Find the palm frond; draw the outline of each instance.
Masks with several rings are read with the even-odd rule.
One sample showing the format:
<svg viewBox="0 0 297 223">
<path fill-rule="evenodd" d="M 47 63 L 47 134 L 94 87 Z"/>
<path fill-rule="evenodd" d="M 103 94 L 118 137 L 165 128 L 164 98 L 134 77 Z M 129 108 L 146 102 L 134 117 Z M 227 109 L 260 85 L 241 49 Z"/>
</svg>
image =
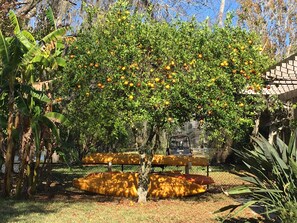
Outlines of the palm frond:
<svg viewBox="0 0 297 223">
<path fill-rule="evenodd" d="M 54 122 L 44 115 L 45 116 L 40 117 L 40 120 L 42 124 L 46 126 L 50 129 L 52 130 L 52 132 L 56 138 L 58 142 L 59 140 L 60 142 L 60 137 L 58 129 Z"/>
<path fill-rule="evenodd" d="M 10 11 L 9 12 L 9 18 L 11 22 L 14 26 L 14 34 L 16 34 L 20 32 L 20 28 L 18 20 L 16 15 L 12 10 Z"/>
<path fill-rule="evenodd" d="M 34 98 L 35 98 L 40 101 L 44 102 L 49 103 L 50 101 L 49 97 L 44 93 L 41 91 L 39 91 L 31 89 L 30 95 Z"/>
<path fill-rule="evenodd" d="M 287 154 L 288 150 L 288 145 L 285 144 L 281 139 L 277 137 L 276 142 L 277 148 L 278 148 L 280 153 L 281 153 L 282 160 L 286 163 L 288 163 L 288 152 Z"/>
<path fill-rule="evenodd" d="M 55 122 L 63 124 L 64 123 L 68 121 L 66 117 L 63 114 L 55 112 L 49 112 L 45 114 L 45 118 L 46 117 Z"/>
<path fill-rule="evenodd" d="M 21 31 L 24 36 L 33 44 L 37 43 L 36 42 L 35 38 L 34 37 L 30 32 L 26 30 L 23 30 Z"/>
<path fill-rule="evenodd" d="M 46 12 L 46 17 L 49 21 L 50 25 L 54 27 L 55 31 L 57 29 L 55 20 L 52 8 L 50 7 L 49 7 Z"/>
<path fill-rule="evenodd" d="M 36 45 L 36 43 L 32 43 L 32 41 L 30 41 L 27 37 L 29 33 L 30 32 L 25 32 L 21 31 L 23 32 L 18 32 L 16 35 L 16 36 L 19 40 L 26 48 L 28 50 L 29 50 Z"/>
<path fill-rule="evenodd" d="M 40 54 L 41 52 L 41 47 L 37 44 L 32 48 L 24 55 L 22 60 L 22 64 L 26 66 L 26 65 L 30 64 L 35 56 Z"/>
<path fill-rule="evenodd" d="M 297 160 L 297 156 L 296 143 L 297 133 L 297 129 L 292 133 L 288 146 L 288 153 L 290 157 L 295 157 L 295 163 Z"/>
<path fill-rule="evenodd" d="M 45 45 L 45 43 L 50 43 L 51 41 L 55 41 L 60 39 L 61 38 L 66 34 L 67 30 L 67 28 L 63 28 L 65 27 L 57 29 L 45 36 L 42 40 L 42 41 Z"/>
<path fill-rule="evenodd" d="M 10 60 L 9 55 L 8 43 L 2 33 L 0 29 L 0 56 L 2 57 L 3 63 L 4 65 L 9 63 Z"/>
</svg>

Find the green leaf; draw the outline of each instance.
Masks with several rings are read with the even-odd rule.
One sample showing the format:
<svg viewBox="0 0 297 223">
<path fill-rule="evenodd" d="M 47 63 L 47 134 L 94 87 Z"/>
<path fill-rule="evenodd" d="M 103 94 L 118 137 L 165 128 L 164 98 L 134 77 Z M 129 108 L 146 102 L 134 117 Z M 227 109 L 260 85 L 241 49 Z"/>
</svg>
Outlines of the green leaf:
<svg viewBox="0 0 297 223">
<path fill-rule="evenodd" d="M 46 117 L 55 122 L 63 124 L 64 123 L 68 121 L 66 117 L 63 114 L 55 112 L 49 112 L 45 114 L 45 118 Z"/>
<path fill-rule="evenodd" d="M 21 31 L 23 32 L 18 32 L 16 35 L 16 36 L 19 40 L 27 49 L 28 50 L 29 50 L 36 45 L 34 38 L 28 31 Z M 27 38 L 29 37 L 30 39 Z M 33 37 L 33 42 L 32 40 Z"/>
<path fill-rule="evenodd" d="M 289 159 L 289 164 L 292 170 L 295 175 L 296 180 L 297 178 L 297 164 L 293 158 L 291 156 Z"/>
<path fill-rule="evenodd" d="M 290 157 L 295 156 L 295 160 L 297 158 L 296 149 L 296 141 L 297 133 L 297 129 L 295 129 L 295 130 L 292 134 L 290 138 L 290 140 L 288 146 L 288 153 Z"/>
<path fill-rule="evenodd" d="M 235 195 L 244 194 L 248 194 L 252 193 L 252 192 L 249 187 L 245 186 L 237 186 L 239 187 L 235 187 L 228 190 L 225 192 L 229 195 Z"/>
<path fill-rule="evenodd" d="M 36 45 L 28 51 L 23 57 L 22 62 L 24 66 L 28 65 L 28 64 L 32 63 L 33 58 L 36 56 L 41 54 L 41 50 L 39 45 Z"/>
<path fill-rule="evenodd" d="M 61 28 L 55 30 L 47 35 L 42 39 L 43 43 L 48 43 L 52 41 L 57 40 L 64 36 L 66 34 L 67 30 L 67 28 L 63 28 L 65 27 Z"/>
<path fill-rule="evenodd" d="M 43 102 L 47 103 L 51 102 L 51 101 L 46 94 L 40 91 L 32 90 L 30 93 L 32 97 L 37 99 Z"/>
<path fill-rule="evenodd" d="M 232 217 L 234 217 L 241 213 L 243 211 L 247 208 L 249 208 L 253 205 L 257 204 L 258 202 L 259 201 L 252 200 L 250 201 L 249 201 L 245 203 L 232 214 Z"/>
<path fill-rule="evenodd" d="M 5 39 L 0 29 L 0 53 L 1 53 L 0 55 L 3 61 L 3 65 L 7 65 L 10 61 L 8 49 L 8 43 Z"/>
<path fill-rule="evenodd" d="M 66 65 L 66 60 L 65 59 L 61 57 L 57 57 L 56 60 L 57 64 L 61 67 L 66 67 L 67 63 Z"/>
<path fill-rule="evenodd" d="M 33 44 L 36 44 L 36 41 L 34 37 L 30 32 L 26 30 L 22 30 L 21 32 L 28 40 L 29 41 Z"/>
<path fill-rule="evenodd" d="M 274 189 L 263 189 L 260 188 L 258 189 L 253 190 L 253 192 L 260 193 L 282 193 L 283 191 L 282 190 Z"/>
<path fill-rule="evenodd" d="M 41 55 L 36 55 L 32 60 L 31 62 L 34 63 L 38 63 L 40 62 L 45 58 Z"/>
<path fill-rule="evenodd" d="M 46 116 L 46 114 L 40 118 L 40 120 L 42 124 L 47 126 L 48 128 L 52 130 L 52 132 L 57 139 L 59 141 L 60 141 L 60 137 L 58 129 L 54 122 Z"/>
<path fill-rule="evenodd" d="M 241 177 L 241 179 L 247 182 L 257 185 L 259 185 L 259 180 L 253 177 L 248 177 L 250 176 L 246 177 Z"/>
<path fill-rule="evenodd" d="M 56 25 L 54 16 L 53 11 L 51 7 L 49 7 L 46 12 L 46 17 L 49 21 L 49 22 L 54 28 L 55 30 L 57 28 Z"/>
<path fill-rule="evenodd" d="M 16 101 L 17 106 L 20 111 L 25 115 L 30 115 L 30 111 L 27 104 L 26 103 L 26 102 L 22 96 L 21 94 Z"/>
<path fill-rule="evenodd" d="M 18 20 L 15 13 L 11 10 L 10 12 L 9 10 L 9 18 L 11 22 L 14 26 L 14 34 L 18 34 L 20 32 L 20 28 Z"/>
<path fill-rule="evenodd" d="M 282 160 L 286 163 L 288 162 L 288 145 L 287 145 L 278 137 L 277 136 L 276 143 L 278 148 L 280 153 L 281 153 Z"/>
</svg>

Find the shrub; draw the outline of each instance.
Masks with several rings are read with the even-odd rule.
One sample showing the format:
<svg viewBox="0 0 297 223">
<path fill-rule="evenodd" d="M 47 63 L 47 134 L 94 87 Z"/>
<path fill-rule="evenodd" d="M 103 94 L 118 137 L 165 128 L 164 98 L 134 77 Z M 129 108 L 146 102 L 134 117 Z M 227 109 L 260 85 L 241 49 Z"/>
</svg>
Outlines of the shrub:
<svg viewBox="0 0 297 223">
<path fill-rule="evenodd" d="M 253 137 L 254 145 L 254 150 L 235 150 L 235 153 L 241 158 L 246 170 L 242 179 L 249 183 L 248 186 L 242 186 L 230 189 L 227 193 L 229 195 L 248 195 L 246 202 L 236 206 L 228 206 L 221 209 L 218 211 L 231 210 L 228 218 L 231 214 L 233 216 L 244 209 L 253 205 L 257 205 L 261 207 L 263 216 L 269 219 L 273 218 L 282 222 L 297 222 L 297 212 L 296 208 L 297 204 L 297 177 L 296 146 L 296 130 L 291 137 L 288 145 L 283 142 L 280 138 L 277 138 L 275 144 L 271 144 L 262 136 Z"/>
</svg>

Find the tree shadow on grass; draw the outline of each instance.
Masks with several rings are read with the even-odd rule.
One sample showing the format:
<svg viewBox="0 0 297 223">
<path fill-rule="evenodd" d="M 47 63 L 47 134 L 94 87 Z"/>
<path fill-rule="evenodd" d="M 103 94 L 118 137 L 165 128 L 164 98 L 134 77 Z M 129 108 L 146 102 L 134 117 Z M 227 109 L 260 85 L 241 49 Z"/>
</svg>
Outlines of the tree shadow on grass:
<svg viewBox="0 0 297 223">
<path fill-rule="evenodd" d="M 95 193 L 84 191 L 78 189 L 73 186 L 73 179 L 78 178 L 84 177 L 90 173 L 99 172 L 104 172 L 107 170 L 103 166 L 99 167 L 92 167 L 76 166 L 69 168 L 63 165 L 56 167 L 46 176 L 42 178 L 43 183 L 39 185 L 38 189 L 38 193 L 34 196 L 34 200 L 42 201 L 43 200 L 47 201 L 51 200 L 58 201 L 77 202 L 75 201 L 83 202 L 87 202 L 94 201 L 102 203 L 107 202 L 120 202 L 125 198 L 104 195 L 100 195 Z"/>
<path fill-rule="evenodd" d="M 227 219 L 223 221 L 223 219 L 217 219 L 221 222 L 226 223 L 275 223 L 275 221 L 263 220 L 265 219 L 259 218 L 229 218 L 231 219 Z"/>
<path fill-rule="evenodd" d="M 43 215 L 45 215 L 56 212 L 56 210 L 48 210 L 47 207 L 47 203 L 45 202 L 43 203 L 39 202 L 37 203 L 33 201 L 25 200 L 2 199 L 1 199 L 0 200 L 0 222 L 22 222 L 26 220 L 26 216 L 33 214 L 40 217 Z"/>
</svg>

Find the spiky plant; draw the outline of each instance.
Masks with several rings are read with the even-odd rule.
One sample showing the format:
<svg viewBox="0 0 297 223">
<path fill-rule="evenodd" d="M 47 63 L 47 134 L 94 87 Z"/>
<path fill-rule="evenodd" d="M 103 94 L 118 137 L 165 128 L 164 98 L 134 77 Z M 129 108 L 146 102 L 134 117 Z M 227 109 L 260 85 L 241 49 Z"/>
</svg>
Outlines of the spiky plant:
<svg viewBox="0 0 297 223">
<path fill-rule="evenodd" d="M 297 213 L 296 209 L 297 205 L 297 171 L 296 130 L 291 137 L 288 145 L 283 142 L 280 138 L 277 138 L 275 144 L 271 144 L 261 135 L 252 138 L 254 142 L 254 150 L 235 150 L 235 153 L 241 158 L 246 170 L 242 179 L 249 183 L 249 186 L 242 186 L 233 188 L 226 192 L 229 195 L 247 195 L 249 199 L 246 199 L 245 203 L 225 207 L 218 211 L 229 210 L 232 217 L 244 209 L 253 205 L 257 205 L 263 208 L 262 214 L 267 218 L 275 218 L 284 222 L 297 222 Z"/>
</svg>

